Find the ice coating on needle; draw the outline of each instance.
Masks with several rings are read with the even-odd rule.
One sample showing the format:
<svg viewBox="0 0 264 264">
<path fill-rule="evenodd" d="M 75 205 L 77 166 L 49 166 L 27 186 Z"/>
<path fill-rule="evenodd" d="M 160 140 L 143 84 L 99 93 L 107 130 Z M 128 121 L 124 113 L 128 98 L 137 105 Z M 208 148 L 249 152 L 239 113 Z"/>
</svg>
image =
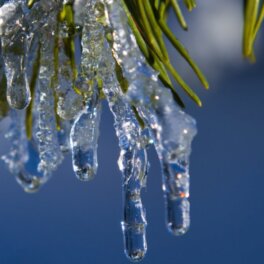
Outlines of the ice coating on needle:
<svg viewBox="0 0 264 264">
<path fill-rule="evenodd" d="M 113 47 L 117 61 L 122 65 L 123 74 L 130 84 L 127 95 L 128 100 L 138 107 L 137 109 L 148 126 L 152 128 L 152 133 L 155 140 L 155 146 L 159 156 L 163 170 L 163 188 L 165 197 L 167 217 L 167 226 L 172 233 L 178 235 L 184 234 L 188 230 L 190 222 L 189 211 L 189 157 L 191 150 L 191 142 L 196 133 L 196 125 L 194 120 L 180 109 L 174 102 L 171 92 L 161 85 L 157 79 L 157 75 L 146 63 L 139 49 L 128 25 L 126 16 L 118 0 L 105 0 L 110 24 L 113 29 L 113 33 L 114 43 Z"/>
<path fill-rule="evenodd" d="M 125 251 L 128 257 L 134 261 L 142 260 L 147 252 L 146 231 L 147 221 L 146 223 L 145 213 L 141 198 L 141 190 L 145 185 L 145 179 L 146 177 L 148 164 L 146 151 L 144 147 L 140 145 L 141 139 L 140 134 L 141 130 L 139 125 L 133 114 L 129 104 L 125 101 L 116 79 L 110 68 L 109 71 L 109 77 L 104 75 L 104 92 L 109 103 L 109 106 L 114 116 L 115 122 L 115 128 L 121 150 L 118 164 L 123 176 L 123 188 L 124 218 L 122 224 L 122 228 L 124 236 Z"/>
<path fill-rule="evenodd" d="M 60 129 L 58 132 L 58 140 L 60 147 L 61 150 L 63 154 L 67 154 L 71 149 L 70 142 L 70 133 L 72 126 L 73 121 L 63 120 L 61 120 L 60 125 Z"/>
<path fill-rule="evenodd" d="M 49 59 L 53 57 L 53 45 L 49 45 L 54 41 L 54 32 L 57 21 L 57 14 L 59 10 L 59 3 L 45 3 L 45 1 L 38 1 L 30 11 L 26 13 L 25 19 L 29 26 L 29 31 L 28 42 L 30 47 L 29 52 L 29 58 L 27 66 L 27 71 L 23 68 L 23 74 L 31 76 L 34 68 L 34 62 L 37 56 L 36 54 L 40 48 L 40 67 L 38 76 L 35 87 L 34 96 L 33 116 L 32 129 L 33 133 L 32 138 L 28 139 L 25 130 L 25 111 L 18 111 L 12 110 L 11 115 L 11 123 L 10 132 L 6 135 L 12 142 L 12 146 L 9 154 L 2 158 L 8 166 L 10 171 L 15 175 L 18 182 L 27 192 L 34 192 L 38 190 L 40 186 L 50 178 L 51 171 L 55 169 L 62 160 L 62 155 L 58 138 L 56 127 L 53 90 L 51 87 L 51 79 L 54 70 L 52 61 Z M 5 64 L 6 69 L 11 65 Z M 17 45 L 22 44 L 18 40 Z M 46 43 L 49 38 L 50 43 Z M 54 11 L 52 16 L 51 10 Z"/>
<path fill-rule="evenodd" d="M 58 61 L 59 65 L 58 70 L 58 85 L 56 85 L 56 92 L 58 99 L 57 108 L 57 112 L 59 116 L 63 119 L 67 120 L 71 120 L 75 118 L 82 109 L 83 107 L 83 100 L 82 96 L 76 93 L 73 88 L 73 71 L 71 63 L 71 59 L 65 53 L 66 46 L 65 48 L 64 38 L 68 38 L 71 30 L 65 22 L 61 22 L 60 25 L 58 40 Z"/>
<path fill-rule="evenodd" d="M 154 143 L 162 167 L 163 177 L 163 186 L 166 208 L 166 224 L 171 233 L 178 235 L 184 234 L 190 226 L 189 182 L 189 158 L 191 151 L 191 143 L 197 131 L 195 121 L 177 106 L 169 89 L 165 88 L 158 80 L 158 75 L 146 62 L 139 49 L 128 23 L 121 0 L 37 0 L 28 8 L 24 0 L 12 0 L 5 3 L 0 9 L 0 35 L 2 51 L 0 49 L 0 118 L 9 114 L 11 121 L 10 132 L 6 135 L 12 142 L 11 151 L 3 159 L 18 181 L 27 192 L 35 191 L 48 180 L 52 172 L 60 165 L 66 152 L 71 151 L 74 172 L 80 180 L 87 181 L 93 178 L 98 168 L 97 153 L 102 100 L 105 98 L 114 117 L 114 126 L 118 139 L 120 150 L 118 165 L 122 175 L 123 205 L 123 217 L 121 225 L 124 239 L 125 253 L 131 261 L 141 261 L 147 253 L 146 229 L 147 224 L 144 206 L 142 200 L 142 191 L 146 184 L 148 169 L 147 145 Z M 9 110 L 8 102 L 14 108 L 22 108 L 28 105 L 27 110 Z M 26 75 L 30 81 L 29 86 Z"/>
<path fill-rule="evenodd" d="M 74 2 L 75 18 L 75 23 L 81 26 L 82 30 L 82 50 L 81 61 L 80 66 L 78 70 L 78 75 L 75 81 L 75 86 L 81 91 L 87 94 L 91 93 L 92 84 L 91 84 L 97 75 L 98 65 L 102 55 L 99 47 L 103 45 L 104 38 L 102 38 L 102 27 L 98 28 L 97 24 L 97 17 L 95 16 L 100 16 L 102 14 L 97 12 L 96 5 L 100 4 L 100 1 L 92 0 L 88 1 L 84 0 L 77 0 Z"/>
<path fill-rule="evenodd" d="M 13 1 L 4 4 L 0 9 L 0 33 L 2 45 L 2 54 L 5 64 L 5 68 L 7 80 L 7 91 L 6 93 L 8 102 L 11 107 L 18 109 L 22 109 L 26 107 L 29 103 L 31 99 L 30 91 L 25 69 L 26 62 L 27 46 L 27 26 L 25 18 L 24 10 L 24 1 Z"/>
<path fill-rule="evenodd" d="M 101 56 L 100 51 L 98 52 L 97 46 L 103 41 L 102 36 L 102 32 L 97 33 L 94 24 L 94 5 L 95 1 L 88 1 L 78 0 L 74 2 L 74 8 L 75 14 L 74 18 L 75 22 L 82 30 L 82 48 L 81 57 L 76 80 L 74 82 L 75 87 L 82 93 L 86 99 L 86 104 L 85 109 L 81 112 L 75 120 L 72 128 L 70 138 L 72 150 L 72 154 L 73 168 L 78 179 L 86 181 L 93 179 L 97 171 L 98 166 L 97 159 L 97 151 L 101 110 L 101 106 L 97 76 L 98 64 Z"/>
<path fill-rule="evenodd" d="M 141 198 L 141 189 L 144 187 L 148 164 L 145 146 L 140 145 L 141 139 L 141 129 L 130 106 L 123 95 L 115 74 L 115 63 L 109 46 L 105 41 L 105 31 L 99 20 L 105 15 L 100 1 L 90 1 L 83 5 L 83 1 L 75 1 L 76 21 L 80 23 L 84 18 L 83 30 L 82 47 L 83 45 L 82 64 L 88 65 L 87 72 L 91 74 L 87 76 L 90 79 L 97 76 L 103 83 L 103 92 L 107 99 L 115 120 L 115 128 L 121 150 L 118 164 L 123 176 L 123 186 L 124 218 L 122 222 L 122 227 L 124 238 L 125 251 L 127 255 L 131 260 L 136 261 L 141 260 L 145 255 L 147 250 L 146 237 L 146 224 L 145 213 Z M 78 8 L 81 4 L 82 8 Z"/>
<path fill-rule="evenodd" d="M 32 29 L 38 28 L 37 24 L 41 25 L 41 29 L 37 31 L 33 31 L 40 44 L 40 67 L 36 85 L 36 95 L 39 96 L 36 112 L 37 112 L 37 116 L 36 120 L 37 124 L 36 130 L 33 131 L 36 136 L 40 158 L 39 171 L 46 172 L 54 171 L 62 161 L 63 157 L 58 140 L 56 125 L 54 94 L 54 90 L 52 86 L 52 77 L 54 73 L 54 62 L 49 58 L 53 58 L 54 46 L 55 39 L 54 38 L 57 22 L 57 15 L 60 9 L 60 4 L 56 1 L 47 2 L 45 1 L 39 1 L 33 6 L 31 16 L 30 15 Z M 40 13 L 44 16 L 39 19 L 39 13 Z"/>
<path fill-rule="evenodd" d="M 38 168 L 39 158 L 34 140 L 27 141 L 24 125 L 25 119 L 25 111 L 20 111 L 12 110 L 11 113 L 12 118 L 9 131 L 6 135 L 6 138 L 12 142 L 11 148 L 8 154 L 2 157 L 3 160 L 12 174 L 15 175 L 16 179 L 21 186 L 25 191 L 30 193 L 38 191 L 39 187 L 49 178 L 49 175 L 45 175 L 39 172 L 37 168 Z"/>
<path fill-rule="evenodd" d="M 124 217 L 122 223 L 122 227 L 124 238 L 125 254 L 133 261 L 141 261 L 145 256 L 147 251 L 146 230 L 147 223 L 144 208 L 141 197 L 141 191 L 145 184 L 148 168 L 148 162 L 145 142 L 142 130 L 132 111 L 131 107 L 126 100 L 123 94 L 115 75 L 115 63 L 111 54 L 110 49 L 106 42 L 102 50 L 103 56 L 102 64 L 100 66 L 100 71 L 103 81 L 103 90 L 109 104 L 110 109 L 114 116 L 116 134 L 119 140 L 119 146 L 121 150 L 118 164 L 123 176 L 123 203 Z"/>
<path fill-rule="evenodd" d="M 94 178 L 97 172 L 98 164 L 97 157 L 97 153 L 99 133 L 99 128 L 101 113 L 101 103 L 98 97 L 96 89 L 94 96 L 88 100 L 86 108 L 81 112 L 74 122 L 72 127 L 70 136 L 70 140 L 72 155 L 73 169 L 78 179 L 84 181 L 88 181 Z"/>
</svg>

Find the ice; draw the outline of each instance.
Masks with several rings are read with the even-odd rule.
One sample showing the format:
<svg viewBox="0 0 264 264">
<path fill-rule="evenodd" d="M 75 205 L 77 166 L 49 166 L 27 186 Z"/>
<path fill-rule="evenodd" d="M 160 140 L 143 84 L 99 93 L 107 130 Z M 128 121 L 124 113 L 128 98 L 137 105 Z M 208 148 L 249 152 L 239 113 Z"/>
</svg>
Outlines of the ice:
<svg viewBox="0 0 264 264">
<path fill-rule="evenodd" d="M 32 13 L 30 18 L 32 23 L 31 22 L 32 29 L 41 26 L 38 31 L 34 32 L 40 44 L 40 67 L 36 84 L 36 102 L 37 107 L 35 111 L 37 115 L 36 119 L 37 125 L 33 131 L 36 136 L 40 159 L 38 170 L 44 173 L 47 173 L 55 170 L 62 161 L 63 157 L 58 140 L 57 128 L 55 112 L 54 88 L 52 85 L 52 78 L 54 74 L 54 61 L 50 58 L 53 58 L 55 41 L 55 33 L 57 25 L 57 16 L 60 9 L 60 5 L 56 0 L 48 3 L 45 1 L 38 1 L 33 7 L 31 11 Z M 47 17 L 43 15 L 43 17 L 39 18 L 39 13 L 43 14 L 48 13 Z M 33 25 L 36 23 L 40 25 Z M 38 20 L 34 19 L 38 18 Z"/>
<path fill-rule="evenodd" d="M 43 69 L 43 72 L 39 74 L 37 89 L 37 93 L 39 93 L 39 102 L 37 110 L 36 110 L 38 115 L 36 121 L 38 125 L 34 131 L 33 131 L 37 139 L 39 152 L 41 161 L 39 165 L 39 170 L 44 172 L 45 171 L 54 171 L 62 161 L 63 157 L 61 152 L 57 133 L 55 112 L 54 101 L 52 94 L 53 92 L 50 86 L 49 72 L 45 72 Z"/>
<path fill-rule="evenodd" d="M 105 31 L 99 20 L 103 18 L 104 13 L 99 1 L 89 1 L 85 7 L 82 1 L 75 1 L 75 8 L 77 17 L 76 21 L 82 21 L 82 16 L 87 14 L 84 24 L 80 24 L 83 28 L 83 35 L 82 44 L 83 48 L 81 68 L 86 65 L 86 72 L 91 73 L 86 77 L 90 80 L 98 76 L 103 82 L 103 92 L 107 99 L 115 120 L 115 128 L 121 150 L 118 164 L 123 176 L 123 203 L 124 217 L 122 223 L 122 227 L 124 238 L 125 251 L 128 257 L 134 261 L 141 260 L 145 255 L 147 250 L 146 235 L 146 224 L 145 213 L 141 199 L 141 190 L 145 185 L 145 181 L 148 165 L 145 147 L 140 145 L 141 139 L 141 129 L 134 115 L 130 106 L 123 95 L 115 74 L 115 63 L 109 46 L 105 41 Z M 76 8 L 81 5 L 83 8 Z"/>
<path fill-rule="evenodd" d="M 58 50 L 59 48 L 58 55 L 59 55 L 58 62 L 59 65 L 58 70 L 58 85 L 56 85 L 56 93 L 58 98 L 57 111 L 58 115 L 63 119 L 68 120 L 73 120 L 83 108 L 83 99 L 81 95 L 77 94 L 74 90 L 73 83 L 74 75 L 74 71 L 70 57 L 65 54 L 66 47 L 65 44 L 65 38 L 69 38 L 70 32 L 72 29 L 64 22 L 60 23 L 59 37 Z"/>
<path fill-rule="evenodd" d="M 72 155 L 73 169 L 78 179 L 84 181 L 88 181 L 94 178 L 96 174 L 98 166 L 97 158 L 97 154 L 99 131 L 100 120 L 101 114 L 101 104 L 100 99 L 98 95 L 98 90 L 94 89 L 94 95 L 88 100 L 86 108 L 81 112 L 74 122 L 71 131 L 70 138 L 70 142 L 72 151 Z"/>
<path fill-rule="evenodd" d="M 88 181 L 94 178 L 98 168 L 97 153 L 102 101 L 106 99 L 114 118 L 114 126 L 118 139 L 120 150 L 118 165 L 122 175 L 123 205 L 123 218 L 121 224 L 124 240 L 125 253 L 131 261 L 141 261 L 147 253 L 146 231 L 147 225 L 145 210 L 142 200 L 142 191 L 145 186 L 149 167 L 147 149 L 150 144 L 154 144 L 161 164 L 163 177 L 162 186 L 164 194 L 166 211 L 166 224 L 170 232 L 175 235 L 183 235 L 190 227 L 190 217 L 189 189 L 190 185 L 189 166 L 192 141 L 197 132 L 195 120 L 177 106 L 169 89 L 165 88 L 158 80 L 158 75 L 146 62 L 129 27 L 126 15 L 120 0 L 58 0 L 54 1 L 38 0 L 31 8 L 26 8 L 26 1 L 11 0 L 0 6 L 0 37 L 1 41 L 0 60 L 0 118 L 9 114 L 11 126 L 7 135 L 12 145 L 9 153 L 2 158 L 25 191 L 34 192 L 49 179 L 53 171 L 58 168 L 66 153 L 71 151 L 74 172 L 81 181 Z M 63 4 L 73 9 L 74 21 L 61 21 Z M 128 88 L 123 86 L 124 82 L 128 84 Z M 119 80 L 123 74 L 123 82 Z M 29 105 L 28 110 L 23 109 Z"/>
<path fill-rule="evenodd" d="M 58 132 L 58 141 L 60 146 L 60 150 L 61 150 L 63 154 L 67 154 L 71 149 L 70 142 L 70 133 L 72 126 L 73 121 L 63 120 L 61 120 L 60 125 L 60 129 Z"/>
<path fill-rule="evenodd" d="M 50 175 L 48 174 L 44 174 L 38 171 L 39 158 L 34 139 L 28 141 L 26 137 L 25 129 L 24 125 L 25 119 L 25 111 L 11 110 L 11 117 L 12 117 L 10 126 L 9 131 L 6 135 L 6 138 L 12 142 L 11 148 L 8 154 L 2 157 L 3 161 L 5 162 L 9 169 L 12 174 L 15 175 L 16 179 L 25 191 L 30 193 L 38 191 L 41 185 L 45 183 L 49 179 Z"/>
<path fill-rule="evenodd" d="M 102 47 L 102 62 L 100 65 L 100 73 L 103 80 L 103 90 L 109 104 L 110 109 L 114 116 L 116 134 L 119 140 L 119 145 L 121 150 L 118 162 L 119 168 L 123 176 L 123 208 L 124 216 L 121 224 L 123 232 L 125 252 L 129 259 L 133 261 L 138 261 L 143 259 L 147 251 L 146 230 L 147 223 L 141 197 L 141 190 L 145 185 L 148 168 L 148 163 L 146 149 L 147 148 L 145 131 L 143 132 L 134 114 L 130 105 L 123 94 L 116 77 L 115 72 L 115 63 L 109 46 L 106 42 Z"/>
<path fill-rule="evenodd" d="M 131 103 L 135 105 L 144 121 L 152 130 L 152 134 L 155 141 L 155 146 L 159 156 L 163 170 L 163 187 L 166 205 L 167 225 L 170 231 L 176 235 L 180 235 L 184 233 L 188 230 L 190 222 L 188 196 L 189 198 L 189 157 L 191 150 L 191 142 L 196 133 L 196 125 L 194 120 L 180 109 L 174 102 L 171 92 L 162 86 L 157 79 L 157 75 L 146 63 L 139 49 L 128 25 L 126 16 L 118 0 L 105 0 L 107 8 L 110 25 L 113 29 L 114 44 L 113 45 L 115 57 L 122 67 L 123 73 L 130 85 L 127 94 L 127 98 Z"/>
<path fill-rule="evenodd" d="M 104 14 L 97 11 L 96 7 L 101 1 L 93 0 L 88 1 L 84 0 L 76 0 L 74 4 L 75 16 L 75 21 L 82 29 L 82 51 L 81 60 L 76 81 L 75 82 L 76 88 L 85 94 L 92 94 L 92 84 L 97 74 L 98 66 L 100 60 L 102 55 L 99 47 L 103 45 L 104 39 L 104 32 L 102 27 L 98 27 L 97 19 Z"/>
<path fill-rule="evenodd" d="M 2 54 L 5 64 L 5 68 L 7 80 L 7 91 L 6 93 L 8 102 L 11 107 L 18 109 L 22 109 L 26 107 L 29 103 L 31 99 L 30 91 L 25 69 L 26 62 L 27 46 L 27 37 L 26 32 L 27 26 L 23 9 L 24 7 L 23 1 L 13 1 L 4 4 L 0 9 L 0 33 L 2 45 Z"/>
</svg>

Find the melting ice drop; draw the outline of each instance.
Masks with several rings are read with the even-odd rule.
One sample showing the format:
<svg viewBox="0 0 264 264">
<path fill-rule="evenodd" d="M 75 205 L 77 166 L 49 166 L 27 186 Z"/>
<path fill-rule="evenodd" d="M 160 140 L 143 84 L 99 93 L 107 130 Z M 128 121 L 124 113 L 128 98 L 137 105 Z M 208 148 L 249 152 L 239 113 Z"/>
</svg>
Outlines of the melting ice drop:
<svg viewBox="0 0 264 264">
<path fill-rule="evenodd" d="M 71 130 L 70 137 L 70 141 L 72 152 L 73 169 L 78 179 L 84 181 L 88 181 L 94 178 L 97 171 L 98 166 L 97 157 L 97 152 L 99 132 L 99 128 L 101 112 L 101 103 L 96 97 L 95 101 L 90 101 L 87 106 L 85 110 L 81 112 L 74 122 Z"/>
<path fill-rule="evenodd" d="M 5 64 L 5 68 L 7 80 L 7 99 L 10 106 L 17 109 L 22 109 L 26 107 L 29 103 L 31 99 L 30 91 L 25 69 L 26 56 L 27 50 L 27 39 L 25 30 L 26 26 L 23 9 L 23 2 L 21 1 L 12 2 L 6 3 L 0 8 L 0 33 L 2 45 L 2 54 Z M 14 32 L 16 32 L 15 39 L 14 38 Z"/>
</svg>

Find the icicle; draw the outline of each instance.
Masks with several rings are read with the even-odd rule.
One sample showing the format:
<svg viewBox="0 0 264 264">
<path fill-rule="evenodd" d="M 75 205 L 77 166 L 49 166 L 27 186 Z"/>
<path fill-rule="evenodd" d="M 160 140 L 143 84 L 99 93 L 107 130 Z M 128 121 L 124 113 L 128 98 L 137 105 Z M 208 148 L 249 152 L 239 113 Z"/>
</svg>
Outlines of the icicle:
<svg viewBox="0 0 264 264">
<path fill-rule="evenodd" d="M 38 28 L 38 31 L 34 31 L 35 37 L 39 39 L 40 47 L 40 67 L 36 85 L 36 95 L 39 96 L 36 112 L 39 113 L 35 121 L 39 124 L 33 131 L 36 136 L 40 159 L 38 170 L 44 173 L 47 173 L 55 170 L 62 161 L 63 157 L 58 140 L 55 111 L 54 92 L 52 85 L 52 77 L 54 73 L 54 60 L 53 62 L 55 36 L 57 21 L 57 16 L 60 9 L 60 3 L 53 1 L 49 2 L 45 1 L 40 1 L 35 4 L 31 10 L 31 16 L 29 17 L 32 29 Z M 39 17 L 41 13 L 42 17 Z M 36 22 L 39 25 L 35 25 Z"/>
<path fill-rule="evenodd" d="M 97 157 L 97 152 L 99 132 L 99 128 L 101 112 L 101 103 L 95 88 L 94 96 L 89 99 L 85 110 L 82 111 L 76 119 L 72 127 L 70 137 L 70 141 L 72 152 L 72 156 L 73 168 L 77 178 L 83 181 L 88 181 L 94 178 L 96 174 L 98 166 Z"/>
<path fill-rule="evenodd" d="M 114 44 L 113 47 L 115 53 L 115 57 L 122 66 L 123 74 L 130 84 L 127 95 L 128 100 L 135 105 L 148 126 L 152 128 L 153 136 L 155 140 L 155 144 L 163 170 L 163 189 L 165 194 L 167 217 L 167 225 L 170 231 L 174 234 L 179 235 L 184 233 L 188 230 L 190 221 L 189 214 L 189 204 L 188 200 L 189 194 L 189 175 L 188 171 L 189 157 L 191 150 L 191 142 L 196 133 L 195 121 L 176 106 L 173 100 L 171 92 L 164 87 L 161 87 L 157 80 L 157 75 L 146 63 L 139 49 L 128 25 L 126 16 L 119 2 L 115 0 L 105 0 L 108 11 L 109 20 L 113 29 Z"/>
<path fill-rule="evenodd" d="M 22 1 L 13 1 L 4 4 L 0 9 L 0 33 L 2 44 L 2 53 L 4 60 L 5 64 L 5 68 L 7 80 L 7 100 L 11 107 L 18 109 L 22 109 L 26 107 L 29 103 L 31 98 L 30 91 L 26 74 L 25 68 L 25 64 L 27 51 L 27 47 L 26 24 L 24 17 L 25 15 L 23 11 L 24 5 Z"/>
<path fill-rule="evenodd" d="M 72 128 L 70 137 L 72 150 L 73 168 L 77 177 L 81 180 L 86 181 L 92 179 L 96 173 L 98 165 L 97 162 L 97 148 L 99 131 L 99 127 L 101 111 L 101 105 L 99 97 L 99 91 L 95 84 L 97 84 L 96 74 L 98 67 L 98 62 L 101 56 L 100 51 L 97 50 L 97 45 L 103 42 L 102 32 L 96 32 L 95 21 L 93 20 L 94 14 L 94 0 L 90 1 L 78 0 L 74 2 L 75 22 L 82 30 L 82 50 L 80 66 L 78 70 L 78 74 L 75 83 L 76 88 L 88 98 L 88 102 L 85 110 L 79 114 L 79 115 L 76 119 Z"/>
<path fill-rule="evenodd" d="M 48 181 L 48 180 L 51 176 L 52 175 L 48 172 L 43 173 L 38 171 L 38 165 L 40 161 L 38 153 L 35 142 L 32 140 L 28 141 L 26 141 L 26 148 L 25 150 L 28 156 L 28 158 L 23 167 L 16 177 L 16 178 L 18 182 L 23 188 L 25 192 L 32 193 L 38 191 L 41 186 Z"/>
<path fill-rule="evenodd" d="M 141 191 L 145 184 L 147 174 L 148 164 L 146 149 L 146 144 L 145 132 L 142 132 L 140 127 L 132 111 L 131 107 L 126 100 L 122 92 L 115 75 L 115 63 L 112 57 L 111 50 L 107 44 L 105 46 L 101 46 L 102 58 L 101 64 L 99 68 L 101 78 L 103 79 L 103 90 L 115 119 L 115 128 L 121 150 L 118 164 L 123 176 L 123 196 L 124 218 L 121 224 L 123 232 L 125 252 L 129 259 L 133 261 L 139 261 L 143 259 L 147 251 L 146 232 L 147 220 L 146 222 L 145 212 L 141 198 Z"/>
<path fill-rule="evenodd" d="M 140 127 L 132 112 L 129 104 L 125 101 L 115 75 L 115 64 L 111 54 L 111 50 L 108 46 L 104 46 L 105 33 L 103 27 L 98 21 L 104 14 L 100 1 L 91 1 L 86 4 L 86 8 L 82 5 L 83 1 L 76 1 L 75 9 L 77 14 L 77 21 L 83 17 L 81 11 L 85 14 L 88 19 L 83 26 L 83 37 L 82 41 L 83 45 L 82 63 L 88 66 L 87 72 L 91 72 L 90 78 L 94 78 L 94 74 L 98 73 L 103 82 L 103 90 L 115 119 L 115 125 L 116 133 L 119 139 L 119 144 L 121 151 L 119 161 L 119 167 L 123 174 L 124 216 L 122 224 L 122 228 L 124 235 L 125 252 L 131 260 L 136 261 L 143 259 L 147 251 L 146 236 L 146 224 L 145 214 L 140 196 L 141 190 L 145 183 L 146 170 L 148 166 L 145 149 L 137 145 L 140 140 Z M 79 4 L 83 8 L 78 8 Z"/>
<path fill-rule="evenodd" d="M 144 149 L 133 148 L 132 150 L 121 150 L 119 161 L 119 167 L 123 174 L 123 178 L 124 212 L 124 219 L 122 223 L 122 228 L 124 236 L 125 250 L 127 255 L 131 260 L 136 261 L 142 260 L 145 256 L 147 250 L 146 233 L 146 227 L 147 223 L 145 217 L 145 213 L 142 202 L 141 197 L 141 189 L 145 183 L 144 183 L 148 167 L 146 150 Z"/>
<path fill-rule="evenodd" d="M 189 229 L 190 221 L 189 210 L 190 212 L 190 205 L 188 200 L 189 196 L 189 158 L 191 150 L 191 142 L 196 133 L 195 122 L 189 116 L 182 112 L 169 112 L 167 116 L 165 115 L 166 111 L 163 109 L 163 115 L 158 117 L 163 119 L 158 121 L 162 124 L 162 130 L 156 135 L 162 139 L 157 144 L 157 148 L 161 161 L 162 159 L 163 173 L 163 188 L 165 196 L 167 216 L 167 226 L 172 233 L 176 235 L 182 235 Z M 172 123 L 169 123 L 170 119 Z"/>
<path fill-rule="evenodd" d="M 60 148 L 57 135 L 56 121 L 54 107 L 54 103 L 53 92 L 50 86 L 50 72 L 45 72 L 44 69 L 40 69 L 41 73 L 39 75 L 39 82 L 37 88 L 39 91 L 40 96 L 38 108 L 38 117 L 37 121 L 38 123 L 38 127 L 35 132 L 36 134 L 40 156 L 41 161 L 39 165 L 39 171 L 51 171 L 55 170 L 62 161 L 63 157 Z"/>
<path fill-rule="evenodd" d="M 147 164 L 146 151 L 137 145 L 140 140 L 140 128 L 135 118 L 129 105 L 125 101 L 115 75 L 115 64 L 111 55 L 111 51 L 108 46 L 104 47 L 104 37 L 105 33 L 102 25 L 96 21 L 104 15 L 100 5 L 100 1 L 89 1 L 84 8 L 81 1 L 76 1 L 75 6 L 77 22 L 83 18 L 82 11 L 85 15 L 86 22 L 83 26 L 83 37 L 82 41 L 83 45 L 82 64 L 88 66 L 87 72 L 91 73 L 88 78 L 94 78 L 94 74 L 99 73 L 99 77 L 103 80 L 103 91 L 109 103 L 110 108 L 114 115 L 116 133 L 119 139 L 119 143 L 121 150 L 119 165 L 123 175 L 124 211 L 124 219 L 122 223 L 122 227 L 124 235 L 125 252 L 129 258 L 135 261 L 140 260 L 145 256 L 147 250 L 146 239 L 146 223 L 145 214 L 141 200 L 140 192 L 145 182 Z M 79 4 L 83 8 L 78 8 Z M 100 65 L 98 69 L 98 62 Z"/>
<path fill-rule="evenodd" d="M 141 142 L 139 125 L 135 119 L 129 105 L 122 100 L 121 91 L 118 92 L 114 90 L 118 87 L 116 82 L 111 83 L 106 81 L 105 77 L 104 92 L 107 97 L 108 102 L 115 119 L 115 125 L 116 133 L 118 137 L 121 150 L 118 164 L 123 176 L 123 194 L 124 218 L 122 222 L 122 228 L 124 235 L 124 242 L 126 255 L 133 261 L 138 261 L 144 258 L 147 250 L 146 233 L 146 223 L 145 213 L 141 199 L 141 189 L 145 186 L 145 182 L 148 164 L 146 150 L 138 143 Z"/>
<path fill-rule="evenodd" d="M 104 87 L 105 85 L 104 91 L 107 97 L 111 111 L 112 111 L 115 119 L 115 125 L 116 133 L 118 137 L 121 150 L 118 164 L 123 176 L 123 188 L 124 218 L 122 224 L 122 228 L 124 235 L 125 252 L 131 260 L 136 261 L 143 259 L 147 251 L 146 232 L 147 221 L 146 223 L 145 213 L 141 199 L 141 190 L 145 185 L 145 179 L 146 177 L 148 164 L 146 150 L 139 145 L 140 139 L 140 127 L 136 120 L 135 120 L 129 105 L 122 100 L 121 93 L 113 90 L 117 88 L 116 82 L 113 83 L 105 82 Z"/>
<path fill-rule="evenodd" d="M 49 175 L 44 175 L 37 170 L 38 165 L 39 161 L 39 157 L 33 139 L 31 141 L 27 141 L 24 124 L 25 120 L 25 115 L 24 111 L 21 112 L 13 110 L 11 112 L 11 125 L 9 131 L 6 136 L 12 143 L 10 151 L 7 155 L 3 156 L 2 158 L 8 167 L 11 173 L 16 176 L 16 179 L 21 186 L 25 191 L 30 193 L 38 191 L 40 186 L 49 178 Z"/>
</svg>

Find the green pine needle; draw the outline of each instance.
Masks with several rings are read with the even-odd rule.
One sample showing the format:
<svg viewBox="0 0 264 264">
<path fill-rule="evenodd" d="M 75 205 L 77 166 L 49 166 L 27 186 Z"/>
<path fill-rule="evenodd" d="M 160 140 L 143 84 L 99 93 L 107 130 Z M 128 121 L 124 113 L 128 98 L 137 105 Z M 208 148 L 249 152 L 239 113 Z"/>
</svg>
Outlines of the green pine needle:
<svg viewBox="0 0 264 264">
<path fill-rule="evenodd" d="M 187 62 L 197 76 L 204 87 L 208 89 L 209 85 L 205 77 L 195 62 L 194 62 L 185 48 L 171 31 L 167 22 L 167 15 L 170 8 L 173 9 L 181 27 L 186 31 L 188 27 L 184 18 L 179 4 L 177 0 L 154 0 L 156 1 L 147 0 L 143 1 L 139 0 L 122 0 L 123 5 L 128 17 L 129 23 L 136 38 L 138 44 L 147 61 L 155 70 L 159 72 L 159 77 L 163 84 L 173 92 L 175 99 L 179 105 L 183 106 L 183 103 L 176 90 L 177 88 L 172 85 L 172 82 L 169 76 L 171 75 L 182 89 L 187 93 L 189 97 L 195 101 L 200 106 L 202 105 L 201 101 L 197 95 L 182 78 L 169 59 L 167 48 L 164 41 L 164 36 L 170 41 L 173 46 Z M 184 3 L 190 11 L 197 6 L 194 0 L 188 0 Z"/>
<path fill-rule="evenodd" d="M 247 58 L 252 62 L 256 61 L 255 60 L 254 49 L 254 45 L 256 38 L 257 34 L 259 31 L 261 26 L 264 19 L 264 2 L 259 0 L 245 0 L 244 3 L 244 26 L 243 47 L 243 55 Z"/>
</svg>

